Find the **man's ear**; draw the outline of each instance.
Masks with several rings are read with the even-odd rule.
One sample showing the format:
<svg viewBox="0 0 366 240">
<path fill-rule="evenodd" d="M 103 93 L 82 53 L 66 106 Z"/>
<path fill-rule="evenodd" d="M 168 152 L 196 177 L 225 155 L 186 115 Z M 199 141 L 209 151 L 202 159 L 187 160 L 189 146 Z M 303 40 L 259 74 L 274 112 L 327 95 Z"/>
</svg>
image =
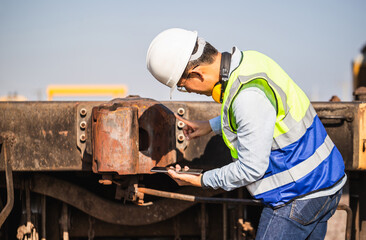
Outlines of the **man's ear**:
<svg viewBox="0 0 366 240">
<path fill-rule="evenodd" d="M 191 70 L 190 75 L 190 77 L 194 78 L 198 78 L 202 83 L 204 80 L 205 72 L 206 72 L 204 68 L 204 66 L 199 65 L 199 66 Z"/>
</svg>

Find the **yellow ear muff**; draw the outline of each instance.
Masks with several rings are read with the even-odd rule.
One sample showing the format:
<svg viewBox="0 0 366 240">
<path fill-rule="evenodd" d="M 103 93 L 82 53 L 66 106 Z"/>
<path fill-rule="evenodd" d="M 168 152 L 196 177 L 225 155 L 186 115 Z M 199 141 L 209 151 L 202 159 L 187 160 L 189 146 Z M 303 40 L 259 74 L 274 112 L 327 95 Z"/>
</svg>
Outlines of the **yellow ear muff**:
<svg viewBox="0 0 366 240">
<path fill-rule="evenodd" d="M 212 98 L 213 98 L 215 102 L 220 103 L 221 93 L 221 86 L 223 86 L 219 83 L 218 83 L 213 87 L 212 92 Z"/>
</svg>

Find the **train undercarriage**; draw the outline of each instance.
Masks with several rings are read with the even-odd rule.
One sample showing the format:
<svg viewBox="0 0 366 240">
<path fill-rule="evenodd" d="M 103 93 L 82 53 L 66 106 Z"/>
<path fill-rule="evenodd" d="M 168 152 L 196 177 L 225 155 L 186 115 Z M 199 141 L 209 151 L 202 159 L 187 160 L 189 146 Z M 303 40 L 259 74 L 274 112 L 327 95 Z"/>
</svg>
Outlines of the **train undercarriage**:
<svg viewBox="0 0 366 240">
<path fill-rule="evenodd" d="M 185 139 L 182 130 L 184 123 L 175 118 L 174 113 L 189 119 L 210 119 L 220 114 L 220 105 L 212 102 L 161 102 L 136 96 L 130 96 L 108 102 L 0 102 L 0 135 L 1 152 L 0 165 L 0 227 L 0 239 L 191 239 L 254 239 L 262 207 L 260 203 L 252 199 L 246 189 L 242 188 L 229 192 L 188 187 L 180 187 L 164 173 L 153 173 L 149 170 L 155 166 L 168 166 L 178 163 L 194 168 L 201 168 L 205 171 L 231 162 L 231 156 L 220 136 L 212 134 L 189 142 Z M 329 223 L 327 239 L 366 239 L 366 192 L 364 186 L 366 182 L 366 103 L 359 101 L 349 102 L 316 102 L 312 103 L 332 139 L 344 157 L 348 178 L 339 209 Z"/>
</svg>

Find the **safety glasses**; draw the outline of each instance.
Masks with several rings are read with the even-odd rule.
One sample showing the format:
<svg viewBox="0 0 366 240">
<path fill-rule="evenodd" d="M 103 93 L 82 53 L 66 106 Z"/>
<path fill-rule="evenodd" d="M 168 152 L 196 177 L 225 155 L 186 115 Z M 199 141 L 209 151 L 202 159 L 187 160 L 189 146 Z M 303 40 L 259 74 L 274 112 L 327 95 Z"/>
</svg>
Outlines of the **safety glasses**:
<svg viewBox="0 0 366 240">
<path fill-rule="evenodd" d="M 186 81 L 190 78 L 190 74 L 186 75 L 188 76 L 182 76 L 181 81 L 180 79 L 180 83 L 178 82 L 177 86 L 177 90 L 181 92 L 188 92 L 185 87 Z M 195 68 L 199 66 L 200 65 L 197 65 L 193 67 L 191 71 L 195 69 Z"/>
<path fill-rule="evenodd" d="M 177 90 L 180 92 L 188 92 L 185 88 L 184 86 L 177 86 Z"/>
</svg>

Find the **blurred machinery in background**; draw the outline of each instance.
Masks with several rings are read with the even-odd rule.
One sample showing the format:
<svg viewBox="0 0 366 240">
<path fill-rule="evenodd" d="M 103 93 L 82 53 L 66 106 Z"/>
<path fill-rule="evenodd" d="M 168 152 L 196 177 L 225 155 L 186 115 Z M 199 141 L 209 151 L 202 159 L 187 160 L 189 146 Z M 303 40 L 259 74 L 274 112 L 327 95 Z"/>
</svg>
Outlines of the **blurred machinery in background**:
<svg viewBox="0 0 366 240">
<path fill-rule="evenodd" d="M 366 44 L 365 44 L 360 53 L 354 60 L 352 64 L 353 74 L 353 88 L 354 92 L 355 100 L 361 100 L 365 101 L 366 99 Z"/>
<path fill-rule="evenodd" d="M 0 101 L 27 101 L 27 98 L 21 95 L 19 95 L 15 92 L 11 93 L 7 94 L 9 95 L 2 96 L 0 97 Z"/>
</svg>

